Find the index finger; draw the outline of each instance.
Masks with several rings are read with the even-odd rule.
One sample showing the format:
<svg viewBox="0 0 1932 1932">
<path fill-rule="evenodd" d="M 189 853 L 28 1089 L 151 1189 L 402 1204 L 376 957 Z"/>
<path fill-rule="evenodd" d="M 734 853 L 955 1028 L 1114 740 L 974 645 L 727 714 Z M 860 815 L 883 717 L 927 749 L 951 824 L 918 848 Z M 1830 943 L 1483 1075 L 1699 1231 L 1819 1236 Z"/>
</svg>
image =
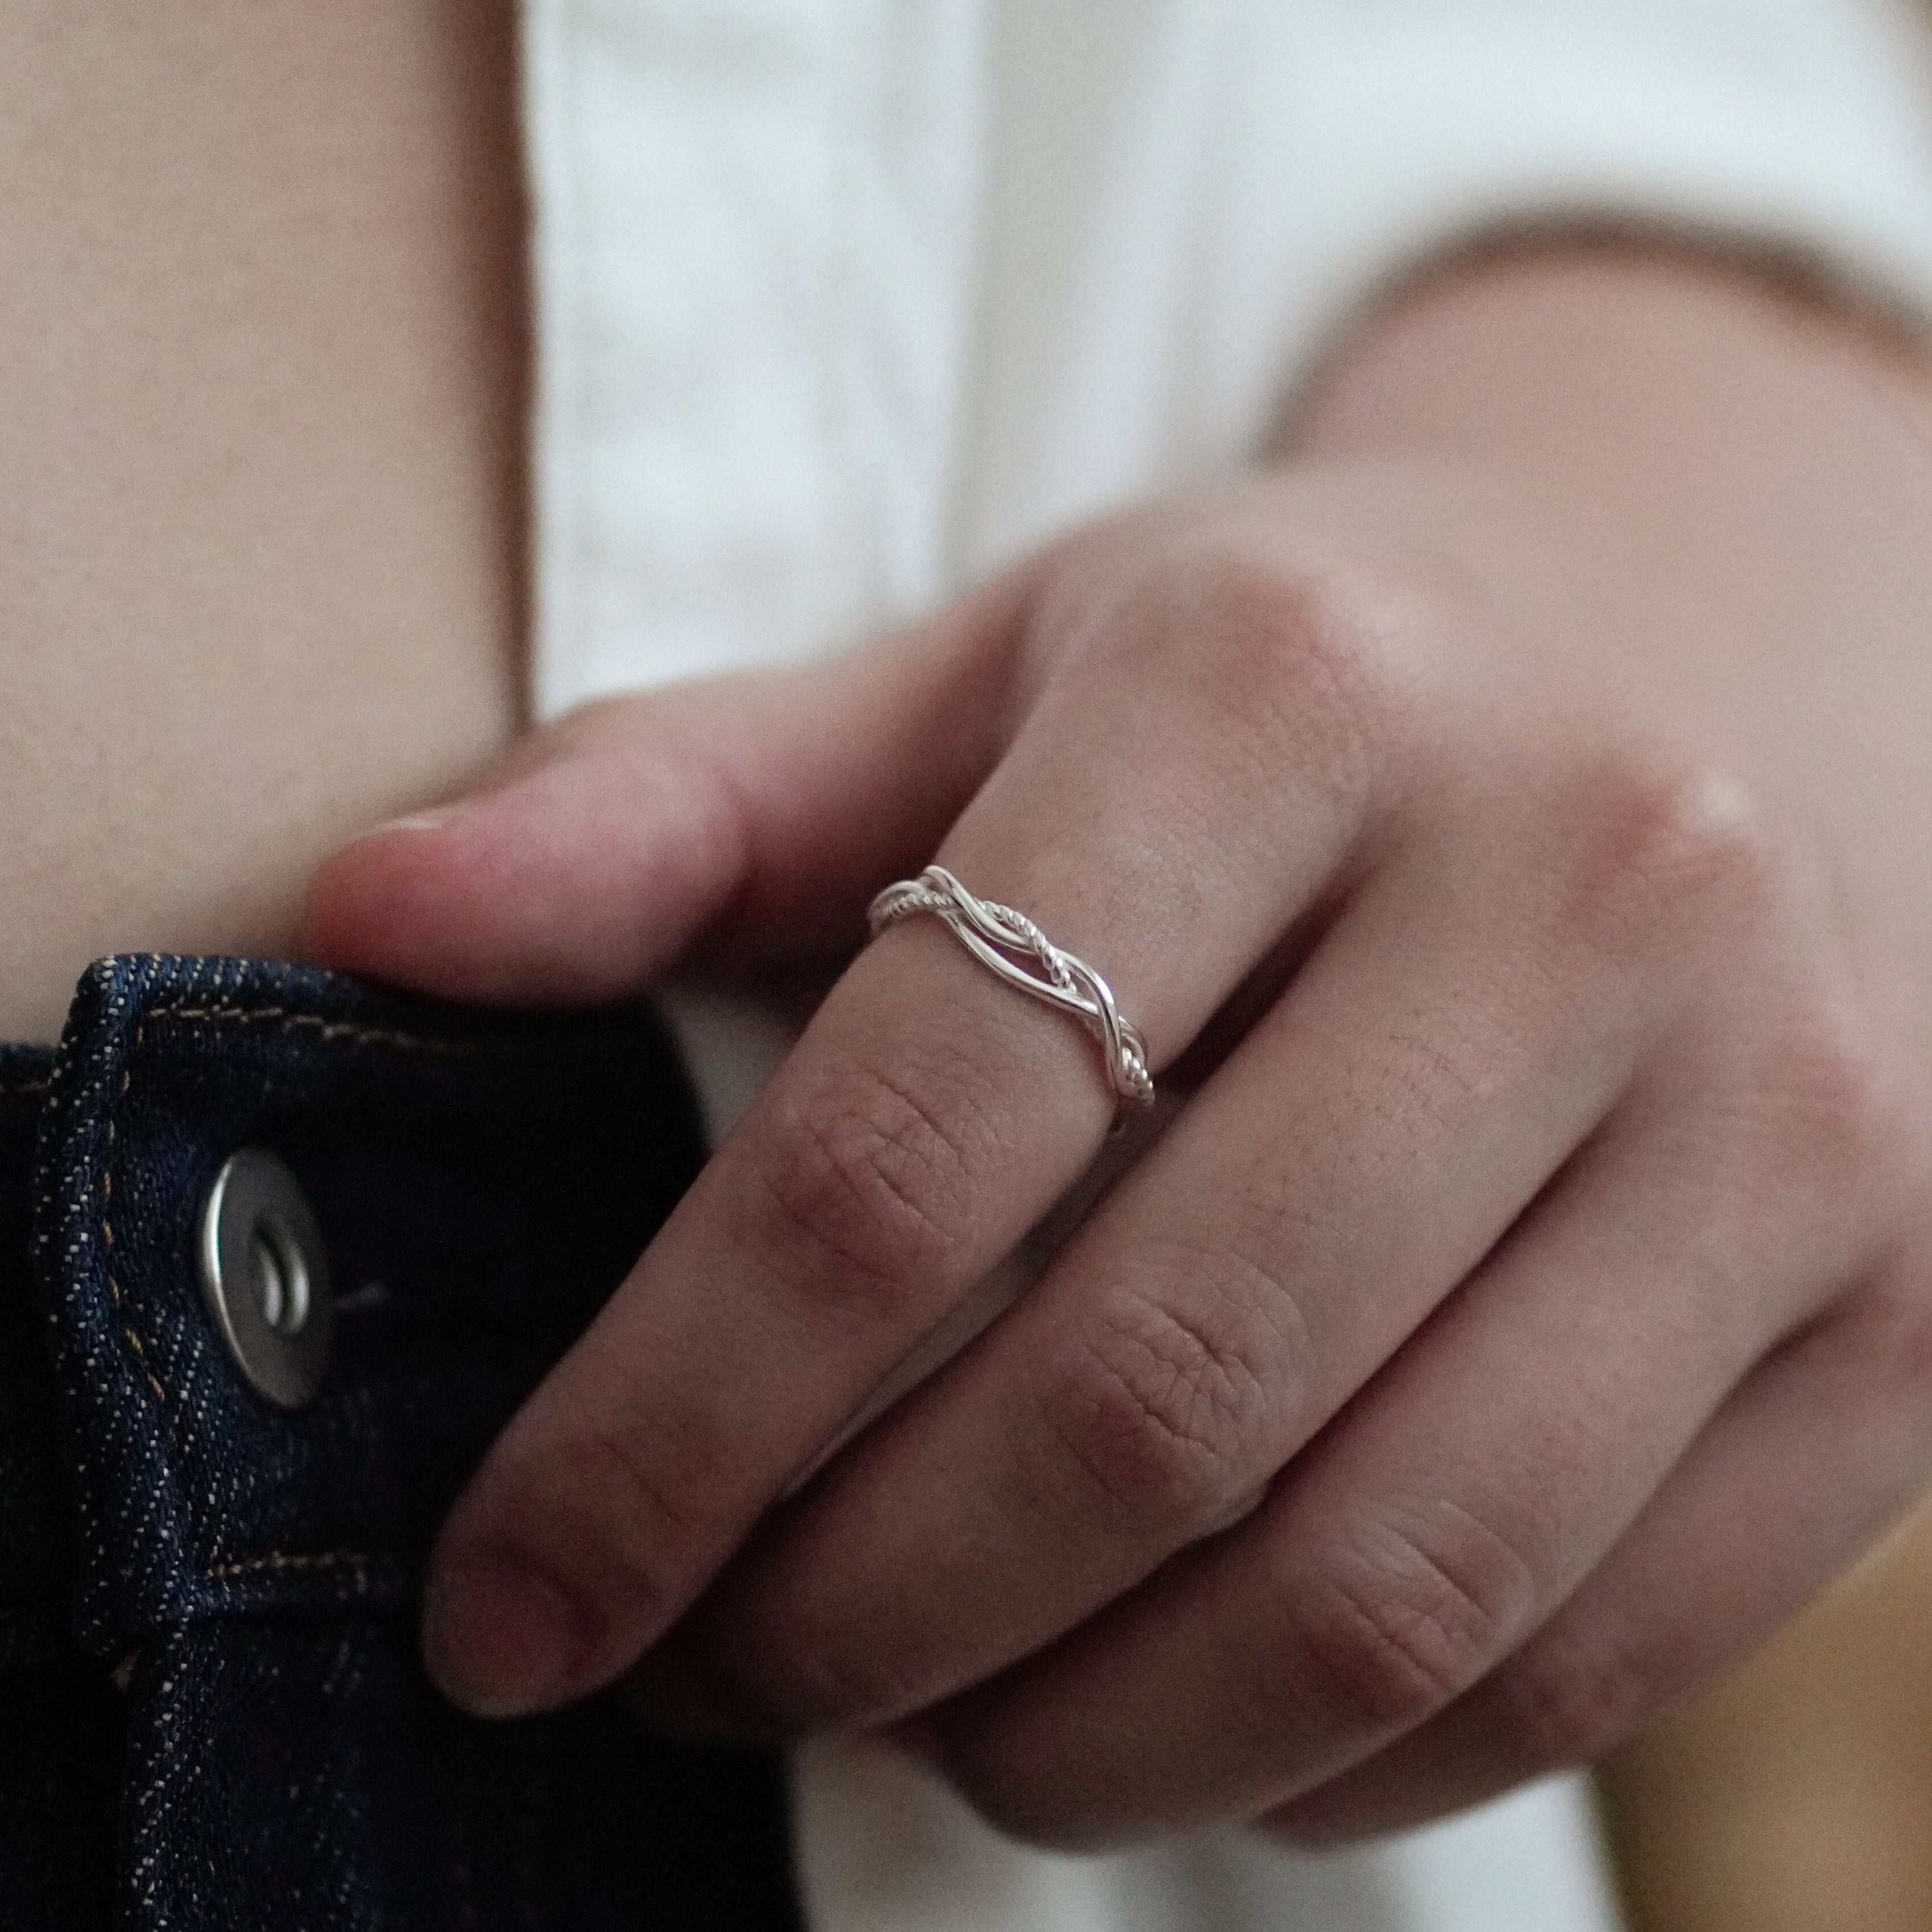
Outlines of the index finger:
<svg viewBox="0 0 1932 1932">
<path fill-rule="evenodd" d="M 846 973 L 775 1080 L 726 1142 L 603 1314 L 506 1430 L 446 1526 L 432 1566 L 424 1644 L 431 1672 L 455 1702 L 504 1715 L 560 1703 L 614 1679 L 680 1616 L 766 1510 L 892 1369 L 1078 1178 L 1105 1137 L 1115 1105 L 1091 1041 L 1076 1024 L 1001 985 L 931 918 L 886 932 Z M 1157 1066 L 1179 1052 L 1334 873 L 1366 818 L 1355 731 L 1346 760 L 1322 754 L 1320 710 L 1243 701 L 1230 682 L 1255 676 L 1259 656 L 1246 634 L 1219 652 L 1197 628 L 1176 674 L 1094 698 L 1069 680 L 1052 686 L 939 855 L 976 892 L 1024 909 L 1055 942 L 1109 976 Z M 1280 612 L 1264 674 L 1293 677 L 1298 651 L 1330 648 L 1290 604 Z M 1312 688 L 1341 688 L 1331 665 Z"/>
</svg>

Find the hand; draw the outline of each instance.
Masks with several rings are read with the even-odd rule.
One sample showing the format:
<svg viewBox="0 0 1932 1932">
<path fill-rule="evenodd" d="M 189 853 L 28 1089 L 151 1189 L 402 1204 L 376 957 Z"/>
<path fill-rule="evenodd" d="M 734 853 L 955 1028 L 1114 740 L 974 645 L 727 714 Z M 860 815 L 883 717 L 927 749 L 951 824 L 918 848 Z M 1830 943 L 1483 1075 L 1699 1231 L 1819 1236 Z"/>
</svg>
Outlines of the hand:
<svg viewBox="0 0 1932 1932">
<path fill-rule="evenodd" d="M 1114 1102 L 1084 1032 L 998 982 L 931 919 L 908 920 L 857 954 L 788 1059 L 592 1328 L 504 1433 L 442 1534 L 427 1616 L 430 1667 L 458 1701 L 488 1712 L 556 1704 L 646 1662 L 642 1694 L 673 1718 L 777 1731 L 895 1723 L 997 1822 L 1038 1840 L 1086 1845 L 1240 1816 L 1314 1838 L 1409 1822 L 1592 1753 L 1784 1614 L 1912 1490 L 1932 1460 L 1932 914 L 1918 742 L 1932 682 L 1932 456 L 1903 418 L 1921 392 L 1853 331 L 1714 271 L 1616 259 L 1504 263 L 1423 295 L 1344 360 L 1282 467 L 1079 533 L 890 646 L 843 661 L 602 704 L 535 736 L 498 780 L 432 822 L 378 832 L 338 856 L 315 886 L 309 929 L 320 956 L 463 998 L 574 1001 L 634 992 L 680 958 L 739 972 L 850 949 L 872 893 L 934 857 L 1106 974 L 1186 1104 L 1016 1306 L 785 1499 L 868 1394 L 1074 1182 L 1106 1136 Z"/>
</svg>

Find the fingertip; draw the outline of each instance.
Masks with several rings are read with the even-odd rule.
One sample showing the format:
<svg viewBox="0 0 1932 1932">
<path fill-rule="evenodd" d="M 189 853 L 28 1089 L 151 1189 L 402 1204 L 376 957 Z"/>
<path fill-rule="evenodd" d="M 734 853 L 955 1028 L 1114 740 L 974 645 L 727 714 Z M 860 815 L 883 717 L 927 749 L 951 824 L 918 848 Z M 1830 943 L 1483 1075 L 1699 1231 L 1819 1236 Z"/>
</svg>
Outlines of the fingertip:
<svg viewBox="0 0 1932 1932">
<path fill-rule="evenodd" d="M 633 995 L 680 951 L 735 885 L 740 855 L 718 819 L 692 801 L 698 788 L 647 766 L 565 757 L 441 809 L 392 820 L 363 835 L 326 860 L 311 883 L 300 931 L 305 952 L 316 962 L 452 998 L 487 1004 L 596 1004 Z"/>
<path fill-rule="evenodd" d="M 422 1635 L 423 1661 L 433 1683 L 448 1701 L 472 1716 L 494 1720 L 512 1718 L 556 1708 L 592 1687 L 584 1681 L 596 1646 L 595 1627 L 579 1605 L 548 1576 L 512 1555 L 496 1553 L 446 1562 L 434 1570 L 425 1594 Z"/>
<path fill-rule="evenodd" d="M 298 922 L 298 944 L 303 956 L 324 966 L 410 982 L 408 936 L 418 914 L 426 871 L 421 844 L 449 824 L 458 808 L 452 805 L 394 819 L 358 836 L 325 859 L 310 881 Z"/>
<path fill-rule="evenodd" d="M 302 956 L 319 964 L 451 998 L 488 1004 L 553 993 L 532 970 L 528 895 L 519 896 L 514 853 L 487 826 L 478 827 L 484 802 L 479 800 L 388 823 L 355 839 L 326 860 L 310 881 L 298 931 Z"/>
</svg>

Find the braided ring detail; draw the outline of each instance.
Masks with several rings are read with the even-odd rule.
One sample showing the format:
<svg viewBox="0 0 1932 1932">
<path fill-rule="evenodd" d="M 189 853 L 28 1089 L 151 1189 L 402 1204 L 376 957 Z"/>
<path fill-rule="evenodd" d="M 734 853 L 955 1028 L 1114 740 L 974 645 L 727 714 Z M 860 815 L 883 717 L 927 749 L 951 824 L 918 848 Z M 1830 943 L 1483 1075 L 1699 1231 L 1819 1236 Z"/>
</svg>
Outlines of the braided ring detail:
<svg viewBox="0 0 1932 1932">
<path fill-rule="evenodd" d="M 1054 946 L 1034 921 L 1011 908 L 978 899 L 944 868 L 929 866 L 916 880 L 902 880 L 886 888 L 873 900 L 868 917 L 874 936 L 903 918 L 926 913 L 938 917 L 975 957 L 1011 985 L 1031 997 L 1074 1014 L 1100 1044 L 1111 1084 L 1122 1101 L 1139 1106 L 1150 1105 L 1155 1096 L 1144 1041 L 1138 1029 L 1122 1017 L 1106 980 L 1075 956 Z"/>
</svg>

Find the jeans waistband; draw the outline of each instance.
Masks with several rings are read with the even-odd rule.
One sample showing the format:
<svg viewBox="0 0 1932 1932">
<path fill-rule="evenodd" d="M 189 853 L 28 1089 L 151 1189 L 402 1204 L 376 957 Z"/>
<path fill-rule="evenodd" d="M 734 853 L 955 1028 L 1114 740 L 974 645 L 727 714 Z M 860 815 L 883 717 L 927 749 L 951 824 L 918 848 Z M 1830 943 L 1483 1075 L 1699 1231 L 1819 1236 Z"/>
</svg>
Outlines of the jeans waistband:
<svg viewBox="0 0 1932 1932">
<path fill-rule="evenodd" d="M 438 1520 L 497 1427 L 602 1304 L 689 1181 L 702 1156 L 694 1106 L 668 1037 L 646 1012 L 564 1020 L 476 1015 L 278 962 L 144 957 L 103 961 L 84 979 L 58 1050 L 0 1048 L 0 1667 L 20 1696 L 88 1668 L 124 1699 L 104 1778 L 118 1844 L 112 1924 L 146 1927 L 764 1924 L 790 1917 L 776 1774 L 770 1766 L 651 1743 L 607 1707 L 505 1727 L 475 1725 L 437 1702 L 415 1660 L 413 1625 L 421 1561 Z M 212 1318 L 201 1276 L 201 1217 L 217 1174 L 244 1149 L 283 1162 L 314 1210 L 334 1286 L 328 1357 L 312 1399 L 285 1408 L 259 1394 Z M 75 1850 L 62 1844 L 0 1858 L 0 1906 L 32 1862 Z"/>
</svg>

